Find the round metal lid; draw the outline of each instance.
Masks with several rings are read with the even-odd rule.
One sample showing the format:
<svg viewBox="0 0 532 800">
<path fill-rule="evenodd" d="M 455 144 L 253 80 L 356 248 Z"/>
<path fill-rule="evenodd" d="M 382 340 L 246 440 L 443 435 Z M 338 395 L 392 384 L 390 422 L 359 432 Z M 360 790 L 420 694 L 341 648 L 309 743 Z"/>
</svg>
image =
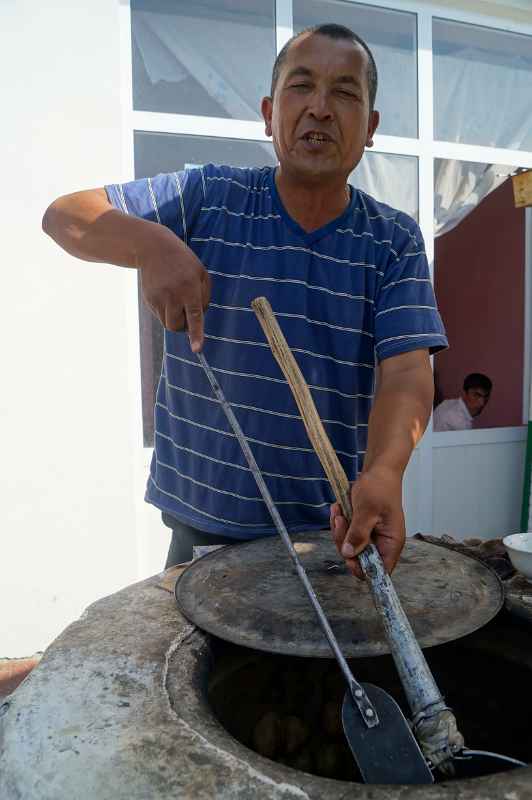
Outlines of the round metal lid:
<svg viewBox="0 0 532 800">
<path fill-rule="evenodd" d="M 332 653 L 281 537 L 268 537 L 251 542 L 225 547 L 200 558 L 187 567 L 177 581 L 175 591 L 178 607 L 187 618 L 202 629 L 223 639 L 249 648 L 276 653 L 313 657 L 332 657 Z M 409 538 L 393 575 L 394 585 L 421 647 L 427 647 L 457 639 L 486 624 L 501 608 L 504 598 L 502 585 L 496 574 L 479 560 L 451 550 Z M 353 578 L 347 570 L 328 532 L 300 533 L 291 537 L 302 563 L 346 657 L 375 656 L 389 652 L 381 620 L 375 609 L 367 583 Z"/>
</svg>

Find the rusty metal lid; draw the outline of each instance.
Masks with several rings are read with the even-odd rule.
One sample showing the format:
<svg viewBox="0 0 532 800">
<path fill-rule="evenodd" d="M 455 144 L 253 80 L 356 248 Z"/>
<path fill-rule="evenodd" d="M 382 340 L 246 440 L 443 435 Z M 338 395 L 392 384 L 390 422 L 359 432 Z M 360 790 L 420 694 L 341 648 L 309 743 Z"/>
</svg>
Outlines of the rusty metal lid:
<svg viewBox="0 0 532 800">
<path fill-rule="evenodd" d="M 225 640 L 256 650 L 310 657 L 332 657 L 331 651 L 281 537 L 268 537 L 251 542 L 225 547 L 200 558 L 187 567 L 176 583 L 176 601 L 181 612 L 198 627 Z M 454 640 L 474 631 L 487 623 L 501 608 L 504 598 L 503 586 L 496 574 L 479 560 L 452 550 L 409 539 L 393 575 L 394 585 L 421 647 L 427 647 Z M 389 652 L 381 620 L 374 607 L 368 584 L 351 577 L 327 531 L 297 534 L 291 537 L 295 547 L 344 653 L 348 657 L 376 656 Z"/>
</svg>

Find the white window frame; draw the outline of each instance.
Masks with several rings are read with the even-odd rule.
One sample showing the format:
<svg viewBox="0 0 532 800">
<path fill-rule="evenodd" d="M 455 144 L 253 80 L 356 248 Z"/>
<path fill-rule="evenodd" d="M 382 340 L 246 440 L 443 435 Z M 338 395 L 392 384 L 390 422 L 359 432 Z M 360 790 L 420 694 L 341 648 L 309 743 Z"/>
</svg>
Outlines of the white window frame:
<svg viewBox="0 0 532 800">
<path fill-rule="evenodd" d="M 434 256 L 433 206 L 434 159 L 439 158 L 484 163 L 501 163 L 532 168 L 532 152 L 437 141 L 433 137 L 433 85 L 432 34 L 434 17 L 532 36 L 532 26 L 501 15 L 496 17 L 477 11 L 467 11 L 431 3 L 404 0 L 343 0 L 349 2 L 395 11 L 409 12 L 417 16 L 418 104 L 418 139 L 377 134 L 374 138 L 374 151 L 387 154 L 414 156 L 418 158 L 419 223 L 424 237 L 431 276 L 433 280 Z M 269 141 L 262 122 L 133 110 L 130 0 L 118 0 L 120 17 L 121 95 L 123 102 L 123 148 L 122 181 L 134 178 L 134 130 L 261 141 Z M 418 525 L 425 532 L 432 531 L 432 448 L 522 440 L 526 439 L 526 429 L 520 426 L 438 434 L 433 433 L 431 422 L 418 448 L 420 474 L 423 485 L 419 487 Z M 525 292 L 523 423 L 527 423 L 529 410 L 529 385 L 531 372 L 532 284 L 532 209 L 527 209 Z M 131 334 L 130 365 L 136 377 L 135 390 L 141 398 L 139 315 L 136 283 L 128 300 L 128 322 Z M 292 0 L 275 0 L 276 44 L 277 53 L 291 36 L 293 31 Z M 142 469 L 147 469 L 153 448 L 144 448 Z M 142 443 L 142 414 L 139 406 L 137 426 L 138 441 Z"/>
</svg>

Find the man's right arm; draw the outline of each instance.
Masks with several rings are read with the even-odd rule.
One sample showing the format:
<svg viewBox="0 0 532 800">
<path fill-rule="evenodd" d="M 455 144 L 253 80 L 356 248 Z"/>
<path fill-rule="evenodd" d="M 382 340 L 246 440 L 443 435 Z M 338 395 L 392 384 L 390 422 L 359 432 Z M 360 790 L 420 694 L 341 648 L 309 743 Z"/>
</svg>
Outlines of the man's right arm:
<svg viewBox="0 0 532 800">
<path fill-rule="evenodd" d="M 199 351 L 203 344 L 203 313 L 210 299 L 210 280 L 207 272 L 192 250 L 167 227 L 154 222 L 125 214 L 114 208 L 108 199 L 105 189 L 99 188 L 66 195 L 55 200 L 45 212 L 42 224 L 44 232 L 69 253 L 84 260 L 140 269 L 144 299 L 166 329 L 180 331 L 186 324 L 193 351 Z"/>
</svg>

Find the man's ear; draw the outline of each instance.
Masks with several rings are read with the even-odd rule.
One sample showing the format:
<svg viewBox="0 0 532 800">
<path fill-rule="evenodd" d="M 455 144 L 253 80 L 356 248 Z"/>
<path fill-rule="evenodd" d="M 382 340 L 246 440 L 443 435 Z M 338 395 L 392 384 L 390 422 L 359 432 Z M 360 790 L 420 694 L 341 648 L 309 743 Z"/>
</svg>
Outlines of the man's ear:
<svg viewBox="0 0 532 800">
<path fill-rule="evenodd" d="M 270 137 L 272 136 L 272 129 L 271 125 L 273 105 L 273 101 L 271 97 L 263 97 L 261 104 L 261 110 L 262 114 L 265 124 L 265 134 Z"/>
<path fill-rule="evenodd" d="M 368 134 L 366 142 L 366 147 L 372 147 L 374 143 L 373 140 L 373 136 L 379 124 L 380 120 L 380 115 L 378 111 L 374 110 L 370 115 L 368 123 Z"/>
</svg>

